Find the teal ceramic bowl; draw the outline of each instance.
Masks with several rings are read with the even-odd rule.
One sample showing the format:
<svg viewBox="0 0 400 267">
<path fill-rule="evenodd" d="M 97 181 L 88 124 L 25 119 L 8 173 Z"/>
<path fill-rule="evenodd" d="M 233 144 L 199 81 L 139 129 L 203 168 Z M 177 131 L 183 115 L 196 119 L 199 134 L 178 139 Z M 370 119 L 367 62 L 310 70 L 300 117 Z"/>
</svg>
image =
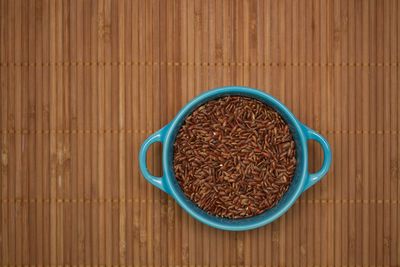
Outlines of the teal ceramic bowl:
<svg viewBox="0 0 400 267">
<path fill-rule="evenodd" d="M 220 88 L 208 91 L 198 96 L 192 100 L 184 107 L 179 112 L 173 120 L 161 129 L 147 138 L 141 147 L 139 155 L 139 163 L 142 174 L 150 183 L 172 196 L 183 209 L 196 219 L 212 227 L 225 230 L 238 231 L 248 230 L 260 227 L 269 223 L 275 220 L 286 212 L 303 192 L 320 180 L 327 172 L 331 163 L 331 151 L 328 142 L 318 133 L 303 124 L 290 112 L 288 108 L 275 98 L 261 91 L 245 87 L 239 87 L 233 86 Z M 254 98 L 260 100 L 280 113 L 289 126 L 294 137 L 296 148 L 297 165 L 294 177 L 288 190 L 283 196 L 276 206 L 256 216 L 242 219 L 232 219 L 220 218 L 209 214 L 202 210 L 185 196 L 176 179 L 173 170 L 173 145 L 179 129 L 187 116 L 198 107 L 208 101 L 227 95 L 240 95 Z M 162 156 L 162 163 L 163 177 L 156 177 L 150 174 L 146 165 L 146 155 L 149 148 L 154 142 L 161 142 L 163 147 Z M 321 169 L 315 173 L 308 173 L 308 155 L 307 140 L 315 140 L 322 146 L 324 157 Z"/>
</svg>

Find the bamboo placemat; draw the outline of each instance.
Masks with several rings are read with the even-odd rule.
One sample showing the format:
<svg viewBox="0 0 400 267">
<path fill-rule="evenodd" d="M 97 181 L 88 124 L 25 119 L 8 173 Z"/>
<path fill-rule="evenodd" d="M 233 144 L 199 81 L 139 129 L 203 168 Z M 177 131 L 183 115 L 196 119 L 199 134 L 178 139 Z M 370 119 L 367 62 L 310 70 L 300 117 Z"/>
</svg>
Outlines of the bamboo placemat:
<svg viewBox="0 0 400 267">
<path fill-rule="evenodd" d="M 396 0 L 265 0 L 184 0 L 180 1 L 45 0 L 0 0 L 1 161 L 0 262 L 3 266 L 155 266 L 400 266 L 400 176 L 399 172 L 400 114 L 399 58 L 400 54 L 400 2 Z M 234 233 L 212 229 L 192 219 L 169 197 L 146 182 L 139 172 L 137 159 L 139 147 L 147 136 L 167 123 L 188 100 L 203 91 L 224 85 L 243 85 L 258 88 L 274 95 L 286 104 L 300 120 L 328 138 L 333 150 L 333 165 L 326 178 L 306 192 L 286 214 L 274 223 L 253 231 Z M 160 145 L 151 149 L 149 164 L 154 173 L 160 175 Z M 321 165 L 321 150 L 312 142 L 310 153 L 312 171 Z"/>
</svg>

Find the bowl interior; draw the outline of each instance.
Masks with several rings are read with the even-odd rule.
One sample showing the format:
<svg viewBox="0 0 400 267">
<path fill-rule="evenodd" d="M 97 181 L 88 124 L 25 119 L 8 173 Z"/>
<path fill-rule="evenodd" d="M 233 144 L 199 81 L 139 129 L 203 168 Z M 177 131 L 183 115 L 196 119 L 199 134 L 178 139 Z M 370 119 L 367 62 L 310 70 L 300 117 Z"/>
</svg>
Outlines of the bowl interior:
<svg viewBox="0 0 400 267">
<path fill-rule="evenodd" d="M 275 99 L 263 96 L 264 93 L 255 95 L 251 92 L 236 92 L 214 95 L 191 105 L 180 114 L 177 118 L 176 124 L 171 133 L 171 142 L 167 142 L 168 148 L 164 148 L 168 153 L 166 162 L 170 165 L 166 168 L 169 177 L 173 177 L 168 181 L 174 196 L 178 203 L 186 209 L 191 215 L 204 222 L 215 227 L 231 230 L 242 230 L 245 228 L 254 228 L 270 222 L 284 213 L 293 203 L 302 191 L 303 178 L 307 163 L 305 157 L 304 148 L 302 144 L 302 139 L 296 120 L 291 113 L 287 111 L 283 105 L 275 102 Z M 274 207 L 256 216 L 240 219 L 230 219 L 217 217 L 209 214 L 201 209 L 189 199 L 185 196 L 176 179 L 173 170 L 173 146 L 177 133 L 185 118 L 201 105 L 213 99 L 219 98 L 228 95 L 240 95 L 255 98 L 273 108 L 279 113 L 288 124 L 294 139 L 296 146 L 296 157 L 297 161 L 295 174 L 288 190 Z"/>
</svg>

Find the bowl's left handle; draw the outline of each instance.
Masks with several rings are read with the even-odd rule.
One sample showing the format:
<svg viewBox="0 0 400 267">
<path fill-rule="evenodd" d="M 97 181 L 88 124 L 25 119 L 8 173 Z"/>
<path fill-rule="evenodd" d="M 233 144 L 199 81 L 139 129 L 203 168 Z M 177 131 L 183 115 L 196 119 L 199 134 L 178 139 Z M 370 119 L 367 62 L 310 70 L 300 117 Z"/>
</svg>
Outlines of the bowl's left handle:
<svg viewBox="0 0 400 267">
<path fill-rule="evenodd" d="M 152 184 L 158 188 L 164 191 L 166 191 L 166 190 L 163 184 L 163 177 L 158 177 L 151 175 L 147 167 L 146 156 L 147 156 L 147 152 L 149 148 L 153 143 L 158 142 L 163 143 L 163 135 L 165 127 L 154 133 L 145 140 L 140 149 L 139 156 L 139 163 L 140 169 L 144 177 Z"/>
</svg>

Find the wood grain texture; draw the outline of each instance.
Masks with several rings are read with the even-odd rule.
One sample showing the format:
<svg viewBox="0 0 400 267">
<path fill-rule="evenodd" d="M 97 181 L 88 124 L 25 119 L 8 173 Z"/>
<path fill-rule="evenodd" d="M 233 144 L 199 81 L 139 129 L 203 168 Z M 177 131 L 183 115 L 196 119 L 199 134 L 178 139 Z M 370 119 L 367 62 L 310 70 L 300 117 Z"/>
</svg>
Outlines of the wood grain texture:
<svg viewBox="0 0 400 267">
<path fill-rule="evenodd" d="M 0 182 L 0 266 L 26 266 L 288 266 L 400 266 L 400 107 L 400 43 L 400 3 L 396 0 L 232 0 L 36 0 L 0 0 L 0 143 L 1 147 Z M 284 216 L 272 224 L 250 232 L 232 233 L 209 228 L 190 217 L 168 196 L 145 181 L 138 170 L 138 151 L 145 138 L 169 122 L 190 99 L 204 91 L 224 85 L 239 85 L 255 87 L 272 94 L 285 103 L 300 120 L 327 137 L 333 149 L 333 164 L 326 178 L 306 192 Z M 148 165 L 154 174 L 161 175 L 161 145 L 157 144 L 149 150 Z M 310 171 L 316 171 L 322 162 L 322 153 L 317 144 L 310 143 Z"/>
</svg>

